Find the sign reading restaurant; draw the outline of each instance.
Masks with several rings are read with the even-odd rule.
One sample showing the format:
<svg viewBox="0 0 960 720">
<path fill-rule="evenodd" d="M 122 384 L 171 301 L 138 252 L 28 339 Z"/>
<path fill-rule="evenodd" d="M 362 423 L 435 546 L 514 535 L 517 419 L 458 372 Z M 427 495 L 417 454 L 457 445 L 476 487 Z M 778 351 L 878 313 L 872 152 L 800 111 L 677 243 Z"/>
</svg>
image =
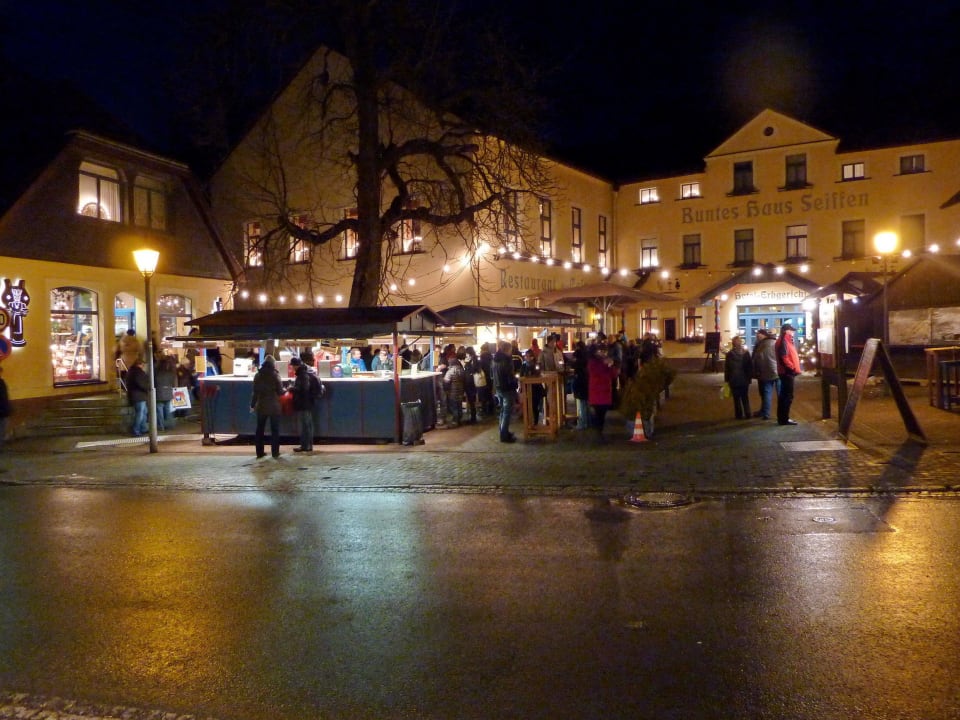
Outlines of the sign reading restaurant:
<svg viewBox="0 0 960 720">
<path fill-rule="evenodd" d="M 757 200 L 749 200 L 741 204 L 705 209 L 698 209 L 691 207 L 682 207 L 682 223 L 687 224 L 749 219 L 789 215 L 794 212 L 805 212 L 831 211 L 855 208 L 866 208 L 869 204 L 869 193 L 854 193 L 841 190 L 822 193 L 806 193 L 797 200 L 781 200 L 770 202 L 764 202 Z"/>
</svg>

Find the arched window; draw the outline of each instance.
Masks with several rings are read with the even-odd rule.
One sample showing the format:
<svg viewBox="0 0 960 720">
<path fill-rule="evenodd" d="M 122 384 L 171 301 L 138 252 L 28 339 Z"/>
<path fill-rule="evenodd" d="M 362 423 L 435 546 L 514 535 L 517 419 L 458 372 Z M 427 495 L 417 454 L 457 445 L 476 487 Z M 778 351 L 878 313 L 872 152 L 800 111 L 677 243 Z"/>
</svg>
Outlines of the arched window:
<svg viewBox="0 0 960 720">
<path fill-rule="evenodd" d="M 77 383 L 87 383 L 101 380 L 101 372 L 98 306 L 96 293 L 85 288 L 73 287 L 61 287 L 51 290 L 50 307 L 51 356 L 53 371 L 53 381 L 55 386 Z"/>
<path fill-rule="evenodd" d="M 174 336 L 183 336 L 188 334 L 189 330 L 184 324 L 193 318 L 192 307 L 192 300 L 185 296 L 174 294 L 161 294 L 158 299 L 159 331 L 159 338 L 160 348 L 166 348 L 164 338 Z"/>
</svg>

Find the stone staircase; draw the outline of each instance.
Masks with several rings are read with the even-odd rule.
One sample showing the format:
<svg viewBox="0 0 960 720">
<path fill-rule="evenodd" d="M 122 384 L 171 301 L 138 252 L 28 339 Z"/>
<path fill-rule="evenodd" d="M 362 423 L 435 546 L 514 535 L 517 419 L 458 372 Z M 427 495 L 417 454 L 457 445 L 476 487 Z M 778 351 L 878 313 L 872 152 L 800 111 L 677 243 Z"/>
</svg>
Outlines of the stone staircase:
<svg viewBox="0 0 960 720">
<path fill-rule="evenodd" d="M 30 423 L 29 434 L 39 436 L 88 435 L 129 435 L 133 417 L 133 409 L 128 405 L 126 396 L 119 393 L 109 393 L 77 397 L 59 399 L 37 415 L 34 421 Z"/>
</svg>

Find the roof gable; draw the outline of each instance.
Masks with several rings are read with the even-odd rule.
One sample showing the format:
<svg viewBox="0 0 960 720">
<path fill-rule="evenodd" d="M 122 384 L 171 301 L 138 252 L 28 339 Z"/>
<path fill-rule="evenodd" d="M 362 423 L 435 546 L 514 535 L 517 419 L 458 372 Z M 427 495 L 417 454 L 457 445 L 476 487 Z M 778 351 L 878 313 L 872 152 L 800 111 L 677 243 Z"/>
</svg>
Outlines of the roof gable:
<svg viewBox="0 0 960 720">
<path fill-rule="evenodd" d="M 766 109 L 755 117 L 708 155 L 707 159 L 723 156 L 798 145 L 828 142 L 839 143 L 838 139 L 812 127 L 773 110 Z"/>
</svg>

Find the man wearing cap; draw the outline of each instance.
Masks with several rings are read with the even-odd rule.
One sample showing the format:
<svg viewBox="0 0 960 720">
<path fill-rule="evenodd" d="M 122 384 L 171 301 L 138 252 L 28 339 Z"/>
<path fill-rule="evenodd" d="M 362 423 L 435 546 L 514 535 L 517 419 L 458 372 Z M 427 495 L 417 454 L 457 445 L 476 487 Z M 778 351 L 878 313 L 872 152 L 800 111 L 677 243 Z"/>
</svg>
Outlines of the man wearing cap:
<svg viewBox="0 0 960 720">
<path fill-rule="evenodd" d="M 753 416 L 769 419 L 771 415 L 773 395 L 776 391 L 779 395 L 779 379 L 778 366 L 775 347 L 776 339 L 770 331 L 764 328 L 759 328 L 756 333 L 757 340 L 752 353 L 754 375 L 758 380 L 761 408 Z"/>
<path fill-rule="evenodd" d="M 777 417 L 779 425 L 797 425 L 796 421 L 790 419 L 790 411 L 794 395 L 794 379 L 801 371 L 799 358 L 794 341 L 795 328 L 788 323 L 781 325 L 780 335 L 775 346 L 780 386 L 778 398 Z"/>
</svg>

